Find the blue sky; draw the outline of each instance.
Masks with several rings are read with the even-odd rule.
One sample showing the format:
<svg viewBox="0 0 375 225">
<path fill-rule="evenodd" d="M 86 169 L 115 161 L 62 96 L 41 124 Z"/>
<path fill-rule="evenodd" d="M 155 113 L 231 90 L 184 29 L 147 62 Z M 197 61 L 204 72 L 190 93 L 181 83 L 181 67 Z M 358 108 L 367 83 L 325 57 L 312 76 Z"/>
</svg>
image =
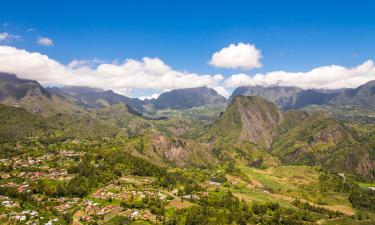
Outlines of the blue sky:
<svg viewBox="0 0 375 225">
<path fill-rule="evenodd" d="M 375 21 L 373 1 L 193 1 L 31 1 L 14 1 L 1 1 L 0 14 L 0 33 L 4 32 L 22 37 L 19 40 L 5 43 L 18 49 L 24 49 L 30 52 L 38 52 L 65 65 L 75 59 L 98 59 L 109 63 L 116 59 L 120 61 L 127 59 L 142 60 L 143 57 L 157 57 L 176 71 L 186 71 L 199 74 L 222 74 L 225 79 L 237 73 L 245 73 L 250 76 L 259 73 L 266 73 L 278 70 L 293 72 L 306 72 L 318 67 L 330 65 L 338 65 L 348 68 L 356 67 L 368 60 L 374 59 Z M 250 70 L 221 68 L 208 65 L 213 53 L 223 48 L 240 42 L 254 45 L 261 53 L 261 68 L 254 68 Z M 53 41 L 53 46 L 37 45 L 36 40 L 42 37 L 47 37 Z M 145 95 L 163 90 L 151 88 L 144 91 Z M 138 91 L 129 95 L 139 95 L 143 93 Z M 230 91 L 234 87 L 226 87 Z M 30 27 L 34 31 L 27 31 Z"/>
</svg>

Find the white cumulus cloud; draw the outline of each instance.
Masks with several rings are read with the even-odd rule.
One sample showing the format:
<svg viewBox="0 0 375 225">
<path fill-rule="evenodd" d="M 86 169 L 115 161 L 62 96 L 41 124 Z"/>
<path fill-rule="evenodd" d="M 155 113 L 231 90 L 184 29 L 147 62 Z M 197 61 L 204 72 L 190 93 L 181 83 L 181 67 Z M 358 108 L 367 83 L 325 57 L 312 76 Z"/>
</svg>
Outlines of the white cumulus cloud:
<svg viewBox="0 0 375 225">
<path fill-rule="evenodd" d="M 375 80 L 375 68 L 373 60 L 368 60 L 358 66 L 351 68 L 335 65 L 326 66 L 315 68 L 307 72 L 295 72 L 275 71 L 263 74 L 257 74 L 252 76 L 247 74 L 236 74 L 226 79 L 225 84 L 226 87 L 235 87 L 247 85 L 253 86 L 255 85 L 270 86 L 274 85 L 287 86 L 295 86 L 306 89 L 313 88 L 324 88 L 328 89 L 345 88 L 350 88 L 359 86 L 371 80 Z"/>
<path fill-rule="evenodd" d="M 248 69 L 258 68 L 262 67 L 260 60 L 262 57 L 261 52 L 253 45 L 246 43 L 239 43 L 237 44 L 231 44 L 227 47 L 224 48 L 219 51 L 214 53 L 209 64 L 216 67 L 237 69 L 235 68 Z"/>
<path fill-rule="evenodd" d="M 38 44 L 44 46 L 53 46 L 54 44 L 53 40 L 49 38 L 45 37 L 39 37 L 37 41 Z"/>
<path fill-rule="evenodd" d="M 220 82 L 224 79 L 222 75 L 202 75 L 195 73 L 181 72 L 173 69 L 158 58 L 151 58 L 145 57 L 141 60 L 128 59 L 121 63 L 100 63 L 94 68 L 87 66 L 87 62 L 77 60 L 70 63 L 69 66 L 64 65 L 55 60 L 51 59 L 47 56 L 36 52 L 30 52 L 7 46 L 0 46 L 0 71 L 4 72 L 13 73 L 22 78 L 38 80 L 42 85 L 78 85 L 102 88 L 108 90 L 113 90 L 119 93 L 126 93 L 134 89 L 146 89 L 155 90 L 155 92 L 161 92 L 168 89 L 198 87 L 203 86 L 216 87 L 220 86 Z"/>
</svg>

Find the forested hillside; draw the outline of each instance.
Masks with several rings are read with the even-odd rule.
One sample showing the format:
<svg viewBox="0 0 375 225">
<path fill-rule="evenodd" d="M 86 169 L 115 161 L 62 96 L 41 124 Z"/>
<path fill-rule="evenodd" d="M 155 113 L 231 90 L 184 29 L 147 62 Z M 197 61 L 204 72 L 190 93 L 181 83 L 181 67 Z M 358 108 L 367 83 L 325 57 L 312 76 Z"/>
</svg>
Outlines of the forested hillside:
<svg viewBox="0 0 375 225">
<path fill-rule="evenodd" d="M 327 111 L 305 110 L 283 110 L 273 103 L 258 96 L 235 96 L 228 104 L 216 93 L 204 87 L 190 96 L 191 90 L 176 91 L 183 100 L 177 102 L 169 101 L 170 97 L 160 97 L 169 103 L 168 108 L 154 108 L 150 102 L 125 98 L 100 90 L 82 88 L 54 89 L 45 89 L 35 81 L 21 80 L 13 76 L 7 75 L 1 79 L 0 130 L 0 223 L 5 224 L 118 224 L 374 224 L 375 184 L 375 125 L 337 119 Z M 136 101 L 148 109 L 142 112 L 130 106 Z M 200 100 L 191 104 L 197 96 Z"/>
</svg>

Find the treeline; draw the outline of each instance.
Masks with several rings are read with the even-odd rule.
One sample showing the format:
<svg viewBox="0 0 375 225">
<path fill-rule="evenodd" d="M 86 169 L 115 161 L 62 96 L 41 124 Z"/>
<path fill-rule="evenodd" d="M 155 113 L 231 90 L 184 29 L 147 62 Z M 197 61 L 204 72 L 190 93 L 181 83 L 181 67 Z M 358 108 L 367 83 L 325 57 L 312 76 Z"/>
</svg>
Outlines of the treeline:
<svg viewBox="0 0 375 225">
<path fill-rule="evenodd" d="M 359 189 L 359 188 L 353 191 L 352 191 L 349 197 L 349 201 L 351 202 L 354 207 L 359 208 L 364 208 L 372 210 L 375 210 L 375 191 L 368 189 Z"/>
<path fill-rule="evenodd" d="M 349 193 L 354 189 L 356 188 L 356 185 L 351 179 L 343 177 L 336 173 L 327 171 L 322 171 L 322 172 L 319 177 L 320 186 L 321 192 L 334 192 Z"/>
<path fill-rule="evenodd" d="M 195 206 L 186 209 L 178 210 L 169 221 L 164 223 L 168 225 L 180 225 L 184 224 L 188 225 L 211 224 L 239 224 L 243 225 L 250 224 L 303 224 L 304 221 L 314 221 L 309 211 L 294 210 L 290 208 L 282 208 L 276 203 L 269 203 L 261 204 L 253 203 L 251 206 L 243 201 L 241 201 L 230 192 L 227 192 L 218 192 L 209 196 L 200 198 Z"/>
<path fill-rule="evenodd" d="M 328 215 L 329 219 L 337 217 L 344 215 L 343 214 L 339 212 L 326 209 L 322 207 L 311 204 L 307 202 L 303 202 L 298 199 L 296 199 L 291 203 L 298 208 L 312 212 Z"/>
<path fill-rule="evenodd" d="M 358 208 L 363 208 L 373 210 L 375 210 L 375 191 L 359 187 L 351 178 L 341 176 L 338 174 L 331 172 L 323 171 L 319 178 L 320 184 L 320 188 L 323 193 L 334 192 L 350 193 L 349 200 L 353 206 L 353 207 Z"/>
</svg>

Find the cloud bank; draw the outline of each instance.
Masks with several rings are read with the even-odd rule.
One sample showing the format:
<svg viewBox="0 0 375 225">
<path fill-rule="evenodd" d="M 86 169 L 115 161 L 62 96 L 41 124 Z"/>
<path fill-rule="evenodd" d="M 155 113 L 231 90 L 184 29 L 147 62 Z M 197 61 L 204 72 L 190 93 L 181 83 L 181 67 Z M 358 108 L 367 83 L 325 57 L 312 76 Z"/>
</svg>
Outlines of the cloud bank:
<svg viewBox="0 0 375 225">
<path fill-rule="evenodd" d="M 181 72 L 174 70 L 160 59 L 145 57 L 140 61 L 131 59 L 127 59 L 122 64 L 108 63 L 102 63 L 97 60 L 88 61 L 82 60 L 78 60 L 72 61 L 67 67 L 55 60 L 51 59 L 47 56 L 36 52 L 30 52 L 7 46 L 0 46 L 0 71 L 16 74 L 22 78 L 38 80 L 42 85 L 79 85 L 103 88 L 104 89 L 110 89 L 123 94 L 129 94 L 130 89 L 151 89 L 159 91 L 163 91 L 169 89 L 195 87 L 204 86 L 215 87 L 220 86 L 219 82 L 223 80 L 223 76 L 219 74 L 215 75 L 202 75 L 194 73 Z M 92 69 L 92 63 L 98 64 Z"/>
<path fill-rule="evenodd" d="M 355 67 L 351 68 L 335 65 L 319 67 L 306 72 L 294 72 L 276 71 L 263 74 L 257 74 L 253 76 L 246 74 L 235 74 L 225 80 L 225 87 L 234 87 L 247 85 L 254 86 L 252 85 L 270 86 L 274 85 L 287 86 L 296 86 L 304 89 L 319 88 L 331 89 L 342 88 L 352 88 L 363 84 L 371 80 L 375 80 L 375 69 L 373 60 L 369 60 Z"/>
<path fill-rule="evenodd" d="M 289 86 L 295 86 L 306 89 L 313 88 L 325 88 L 329 89 L 357 87 L 371 80 L 375 80 L 375 65 L 373 61 L 369 60 L 357 66 L 350 68 L 334 65 L 319 67 L 306 72 L 298 72 L 276 71 L 252 75 L 243 73 L 235 74 L 225 78 L 220 74 L 200 74 L 187 72 L 183 72 L 175 70 L 158 58 L 153 58 L 145 57 L 141 60 L 128 59 L 120 63 L 116 62 L 109 63 L 103 60 L 98 59 L 84 60 L 74 60 L 67 65 L 65 65 L 42 54 L 37 52 L 31 52 L 8 46 L 0 46 L 0 72 L 14 73 L 21 78 L 37 80 L 44 86 L 63 85 L 73 85 L 88 86 L 100 88 L 107 90 L 113 90 L 119 93 L 132 96 L 139 90 L 147 90 L 147 93 L 155 93 L 159 94 L 167 90 L 179 88 L 185 88 L 205 86 L 213 88 L 220 94 L 227 97 L 231 94 L 227 91 L 239 86 L 250 85 L 255 85 L 270 86 L 274 85 Z M 150 98 L 158 96 L 155 94 L 150 96 L 142 96 L 145 98 Z"/>
<path fill-rule="evenodd" d="M 229 68 L 234 69 L 238 68 L 243 69 L 250 69 L 263 67 L 259 60 L 262 58 L 261 52 L 255 46 L 250 44 L 238 43 L 237 45 L 233 44 L 230 45 L 213 54 L 211 60 L 209 64 L 219 68 Z"/>
</svg>

